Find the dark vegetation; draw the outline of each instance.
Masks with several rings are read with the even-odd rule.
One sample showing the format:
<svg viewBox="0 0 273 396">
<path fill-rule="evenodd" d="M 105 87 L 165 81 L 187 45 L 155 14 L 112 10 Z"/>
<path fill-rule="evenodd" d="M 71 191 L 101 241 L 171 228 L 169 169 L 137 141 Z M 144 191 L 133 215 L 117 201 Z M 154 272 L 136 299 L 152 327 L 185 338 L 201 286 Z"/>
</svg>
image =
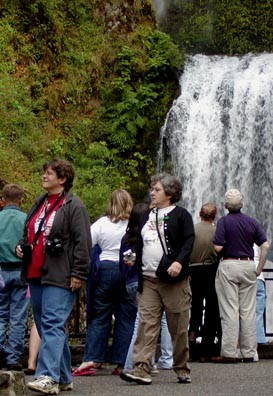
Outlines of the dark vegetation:
<svg viewBox="0 0 273 396">
<path fill-rule="evenodd" d="M 194 53 L 219 54 L 229 55 L 261 52 L 265 51 L 269 52 L 273 51 L 273 0 L 169 0 L 167 5 L 165 14 L 160 19 L 159 24 L 159 28 L 170 35 L 183 51 Z"/>
<path fill-rule="evenodd" d="M 88 208 L 91 221 L 103 213 L 110 192 L 116 188 L 126 188 L 131 192 L 136 203 L 146 195 L 149 177 L 154 170 L 160 129 L 171 104 L 178 93 L 178 77 L 182 71 L 184 53 L 225 54 L 229 55 L 273 50 L 273 0 L 166 0 L 165 14 L 156 22 L 151 0 L 111 0 L 107 1 L 89 0 L 0 0 L 0 188 L 6 183 L 17 182 L 25 188 L 26 194 L 24 209 L 28 210 L 33 200 L 40 192 L 40 173 L 43 162 L 56 155 L 74 162 L 77 176 L 73 190 L 83 199 Z M 84 332 L 85 293 L 81 293 L 79 307 L 80 328 L 77 330 L 77 316 L 72 315 L 70 324 L 71 332 Z"/>
<path fill-rule="evenodd" d="M 148 176 L 153 172 L 159 131 L 170 103 L 177 93 L 177 74 L 181 64 L 182 56 L 169 36 L 156 29 L 153 10 L 149 1 L 112 1 L 108 2 L 92 0 L 2 0 L 0 4 L 0 153 L 0 188 L 4 183 L 15 182 L 22 184 L 26 190 L 25 208 L 28 209 L 33 199 L 40 191 L 40 171 L 42 163 L 47 159 L 56 156 L 68 159 L 75 164 L 77 177 L 74 190 L 86 203 L 92 220 L 101 214 L 111 191 L 116 188 L 127 188 L 138 201 L 146 194 Z"/>
<path fill-rule="evenodd" d="M 135 202 L 141 200 L 146 194 L 150 174 L 154 172 L 159 133 L 166 114 L 178 91 L 178 78 L 183 66 L 184 53 L 241 54 L 248 52 L 272 51 L 273 0 L 176 0 L 166 1 L 166 13 L 156 22 L 151 0 L 113 0 L 107 1 L 85 0 L 0 0 L 0 189 L 5 183 L 16 182 L 24 186 L 26 193 L 24 208 L 28 209 L 35 196 L 40 193 L 40 169 L 44 161 L 56 155 L 74 162 L 77 176 L 73 191 L 84 200 L 88 208 L 91 220 L 102 214 L 108 197 L 112 190 L 120 187 L 128 189 L 133 195 Z"/>
</svg>

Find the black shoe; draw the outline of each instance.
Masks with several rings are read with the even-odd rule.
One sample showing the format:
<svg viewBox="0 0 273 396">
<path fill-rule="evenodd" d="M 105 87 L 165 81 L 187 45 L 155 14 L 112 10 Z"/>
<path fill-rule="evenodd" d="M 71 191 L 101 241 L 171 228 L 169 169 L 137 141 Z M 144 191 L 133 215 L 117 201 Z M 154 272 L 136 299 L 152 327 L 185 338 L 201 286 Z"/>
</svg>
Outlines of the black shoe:
<svg viewBox="0 0 273 396">
<path fill-rule="evenodd" d="M 35 370 L 33 369 L 27 368 L 24 370 L 24 374 L 27 375 L 34 375 L 35 374 Z"/>
<path fill-rule="evenodd" d="M 253 357 L 244 357 L 242 361 L 244 362 L 242 363 L 253 363 L 254 361 Z"/>
<path fill-rule="evenodd" d="M 6 360 L 4 359 L 0 359 L 0 369 L 5 369 L 7 366 Z"/>
<path fill-rule="evenodd" d="M 211 357 L 205 356 L 200 356 L 199 361 L 201 363 L 203 363 L 212 362 L 212 361 Z"/>
<path fill-rule="evenodd" d="M 236 358 L 221 356 L 217 356 L 219 357 L 212 357 L 211 360 L 212 362 L 217 363 L 238 363 L 240 359 Z"/>
<path fill-rule="evenodd" d="M 7 367 L 7 371 L 22 371 L 22 365 L 18 363 L 14 364 L 8 364 Z"/>
<path fill-rule="evenodd" d="M 189 374 L 182 374 L 178 376 L 178 383 L 185 384 L 190 384 L 191 382 L 191 378 Z"/>
<path fill-rule="evenodd" d="M 0 350 L 0 369 L 6 368 L 6 358 L 5 354 L 3 350 Z"/>
</svg>

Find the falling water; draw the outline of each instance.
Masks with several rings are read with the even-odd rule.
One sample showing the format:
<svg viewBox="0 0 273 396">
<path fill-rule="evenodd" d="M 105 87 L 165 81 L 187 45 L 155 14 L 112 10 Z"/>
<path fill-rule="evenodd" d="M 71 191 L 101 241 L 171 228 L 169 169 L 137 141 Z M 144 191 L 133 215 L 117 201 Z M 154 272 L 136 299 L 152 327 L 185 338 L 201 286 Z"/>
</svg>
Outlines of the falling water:
<svg viewBox="0 0 273 396">
<path fill-rule="evenodd" d="M 159 159 L 159 169 L 164 169 L 171 163 L 173 172 L 183 182 L 183 203 L 197 220 L 200 207 L 205 202 L 214 201 L 219 208 L 219 215 L 223 214 L 223 199 L 225 191 L 230 188 L 240 188 L 244 198 L 244 211 L 259 220 L 269 237 L 272 232 L 273 202 L 272 198 L 273 186 L 273 54 L 250 55 L 239 57 L 226 57 L 197 55 L 188 58 L 183 74 L 180 80 L 181 94 L 174 103 L 167 116 L 165 124 L 161 132 L 161 145 Z"/>
<path fill-rule="evenodd" d="M 161 145 L 158 158 L 158 169 L 163 170 L 171 170 L 183 182 L 183 204 L 193 216 L 195 221 L 199 221 L 198 215 L 201 204 L 210 201 L 217 203 L 219 216 L 224 214 L 223 200 L 225 191 L 230 188 L 237 188 L 242 192 L 244 200 L 244 212 L 256 218 L 266 232 L 269 240 L 271 240 L 273 228 L 272 218 L 273 214 L 273 160 L 272 156 L 273 142 L 273 54 L 264 53 L 257 55 L 249 54 L 242 57 L 212 56 L 199 55 L 188 57 L 180 82 L 181 95 L 173 103 L 161 132 Z"/>
</svg>

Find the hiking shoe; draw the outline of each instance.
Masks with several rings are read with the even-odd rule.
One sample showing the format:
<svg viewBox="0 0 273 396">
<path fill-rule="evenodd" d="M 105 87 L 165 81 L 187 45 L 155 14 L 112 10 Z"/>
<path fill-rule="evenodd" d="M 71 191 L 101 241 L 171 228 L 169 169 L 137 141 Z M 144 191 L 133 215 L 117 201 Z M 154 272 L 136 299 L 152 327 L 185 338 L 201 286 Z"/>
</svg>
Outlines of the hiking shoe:
<svg viewBox="0 0 273 396">
<path fill-rule="evenodd" d="M 120 374 L 120 378 L 128 382 L 135 382 L 142 385 L 148 385 L 152 383 L 151 375 L 145 371 L 142 367 L 136 367 L 135 369 L 131 370 L 122 370 L 122 372 Z"/>
<path fill-rule="evenodd" d="M 191 383 L 191 378 L 189 374 L 180 374 L 178 377 L 178 383 L 188 384 Z"/>
<path fill-rule="evenodd" d="M 69 391 L 73 390 L 73 383 L 71 382 L 72 383 L 61 384 L 60 382 L 59 386 L 59 390 L 62 391 Z"/>
<path fill-rule="evenodd" d="M 55 395 L 59 394 L 59 384 L 54 381 L 51 377 L 43 375 L 42 374 L 39 378 L 34 381 L 27 384 L 27 386 L 29 389 L 37 391 L 42 393 Z"/>
</svg>

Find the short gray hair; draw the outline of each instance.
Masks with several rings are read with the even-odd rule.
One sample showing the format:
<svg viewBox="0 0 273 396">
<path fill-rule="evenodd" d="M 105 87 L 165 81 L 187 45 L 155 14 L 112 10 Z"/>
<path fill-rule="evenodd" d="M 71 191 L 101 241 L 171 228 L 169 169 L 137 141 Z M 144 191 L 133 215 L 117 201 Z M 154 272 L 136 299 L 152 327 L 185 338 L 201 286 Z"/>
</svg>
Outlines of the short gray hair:
<svg viewBox="0 0 273 396">
<path fill-rule="evenodd" d="M 161 183 L 166 195 L 168 195 L 172 198 L 170 198 L 170 203 L 175 203 L 179 201 L 180 201 L 182 193 L 182 185 L 180 181 L 173 176 L 169 174 L 165 173 L 159 173 L 161 174 L 156 174 L 151 177 L 151 186 L 154 186 L 157 182 Z"/>
</svg>

